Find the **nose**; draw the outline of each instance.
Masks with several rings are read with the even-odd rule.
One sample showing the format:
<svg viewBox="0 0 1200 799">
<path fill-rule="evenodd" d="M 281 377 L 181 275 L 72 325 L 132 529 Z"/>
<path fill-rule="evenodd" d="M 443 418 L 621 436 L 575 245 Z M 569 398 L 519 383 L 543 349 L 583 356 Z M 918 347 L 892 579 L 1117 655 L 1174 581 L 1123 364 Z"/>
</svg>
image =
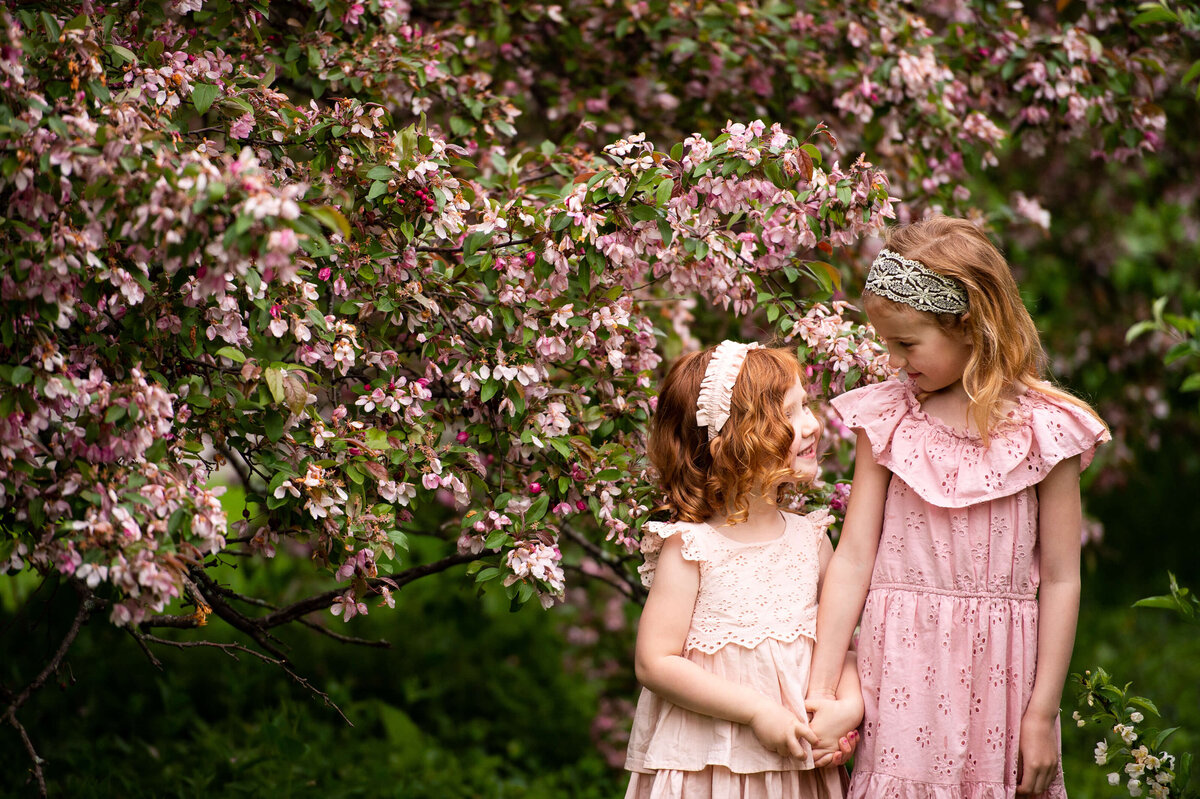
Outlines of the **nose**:
<svg viewBox="0 0 1200 799">
<path fill-rule="evenodd" d="M 815 415 L 811 409 L 806 408 L 799 418 L 799 431 L 804 438 L 810 438 L 816 435 L 820 428 L 820 424 Z"/>
<path fill-rule="evenodd" d="M 896 369 L 903 368 L 906 364 L 905 359 L 897 352 L 889 349 L 888 354 L 888 359 L 889 367 Z"/>
</svg>

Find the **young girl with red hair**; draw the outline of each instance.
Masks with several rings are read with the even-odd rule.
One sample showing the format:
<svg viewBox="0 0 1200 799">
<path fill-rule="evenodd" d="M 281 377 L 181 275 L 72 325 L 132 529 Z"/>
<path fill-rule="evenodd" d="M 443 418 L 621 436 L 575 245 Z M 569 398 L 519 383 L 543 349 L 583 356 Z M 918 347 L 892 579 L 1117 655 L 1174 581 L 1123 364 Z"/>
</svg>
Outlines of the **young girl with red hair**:
<svg viewBox="0 0 1200 799">
<path fill-rule="evenodd" d="M 818 591 L 833 548 L 825 532 L 831 519 L 824 511 L 800 516 L 777 507 L 781 488 L 816 477 L 820 425 L 810 409 L 802 366 L 792 352 L 727 341 L 712 349 L 683 356 L 671 369 L 661 389 L 648 449 L 673 522 L 648 522 L 642 531 L 643 579 L 650 591 L 638 629 L 635 668 L 644 688 L 637 707 L 626 766 L 632 773 L 626 799 L 769 797 L 776 799 L 832 799 L 844 796 L 842 763 L 853 747 L 855 733 L 838 737 L 858 724 L 862 706 L 851 652 L 841 675 L 837 701 L 825 709 L 820 726 L 809 726 L 804 704 L 814 637 Z"/>
</svg>

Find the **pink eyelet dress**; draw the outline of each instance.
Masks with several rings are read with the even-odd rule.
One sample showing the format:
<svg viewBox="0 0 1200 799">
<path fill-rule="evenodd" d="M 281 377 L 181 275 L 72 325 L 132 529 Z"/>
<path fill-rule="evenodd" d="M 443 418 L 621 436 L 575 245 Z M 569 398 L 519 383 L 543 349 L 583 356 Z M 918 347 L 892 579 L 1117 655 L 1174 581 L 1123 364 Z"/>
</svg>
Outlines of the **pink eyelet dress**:
<svg viewBox="0 0 1200 799">
<path fill-rule="evenodd" d="M 866 432 L 876 461 L 893 472 L 887 495 L 882 530 L 858 639 L 858 665 L 865 706 L 862 738 L 856 753 L 849 797 L 864 799 L 1012 799 L 1016 792 L 1020 722 L 1031 695 L 1037 659 L 1039 562 L 1037 485 L 1058 462 L 1079 454 L 1085 467 L 1097 446 L 1110 438 L 1103 425 L 1081 408 L 1031 389 L 1019 397 L 1009 421 L 984 447 L 978 435 L 960 433 L 924 413 L 908 381 L 891 380 L 845 393 L 831 402 L 849 428 Z M 1044 797 L 1066 798 L 1060 767 Z"/>
<path fill-rule="evenodd" d="M 642 551 L 646 562 L 641 568 L 643 582 L 649 587 L 665 538 L 682 535 L 684 559 L 698 563 L 701 581 L 683 656 L 710 672 L 734 682 L 750 686 L 805 718 L 804 701 L 808 684 L 816 618 L 820 544 L 832 519 L 822 511 L 803 516 L 785 513 L 784 534 L 767 542 L 737 543 L 706 524 L 650 522 L 643 529 Z M 625 799 L 712 799 L 768 797 L 772 799 L 839 799 L 844 796 L 844 770 L 839 767 L 815 769 L 807 742 L 805 758 L 783 757 L 763 747 L 749 727 L 677 707 L 644 688 L 636 708 L 625 768 L 632 772 Z"/>
</svg>

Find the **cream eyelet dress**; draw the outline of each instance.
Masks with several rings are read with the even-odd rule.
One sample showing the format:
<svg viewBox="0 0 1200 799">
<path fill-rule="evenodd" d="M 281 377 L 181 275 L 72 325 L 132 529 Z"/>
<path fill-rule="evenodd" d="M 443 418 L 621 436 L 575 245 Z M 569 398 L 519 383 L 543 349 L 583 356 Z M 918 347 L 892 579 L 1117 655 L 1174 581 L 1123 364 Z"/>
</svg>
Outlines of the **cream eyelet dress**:
<svg viewBox="0 0 1200 799">
<path fill-rule="evenodd" d="M 1039 565 L 1037 484 L 1061 461 L 1080 454 L 1086 467 L 1096 446 L 1109 438 L 1102 424 L 1078 406 L 1031 389 L 1019 397 L 1009 423 L 992 435 L 986 448 L 978 435 L 959 432 L 924 413 L 908 381 L 890 380 L 845 393 L 831 402 L 848 428 L 866 432 L 875 461 L 892 471 L 877 553 L 858 637 L 857 657 L 864 702 L 863 736 L 856 751 L 849 797 L 859 799 L 1014 799 L 1017 780 L 1020 723 L 1032 692 L 1037 658 Z M 1066 799 L 1060 767 L 1043 799 Z"/>
<path fill-rule="evenodd" d="M 765 542 L 743 543 L 731 540 L 706 523 L 648 523 L 643 530 L 642 551 L 646 562 L 641 569 L 643 581 L 649 587 L 664 540 L 672 535 L 682 535 L 684 558 L 699 564 L 700 588 L 682 656 L 721 677 L 752 687 L 806 719 L 804 708 L 815 632 L 820 544 L 832 519 L 823 510 L 803 516 L 784 512 L 784 534 Z M 632 773 L 625 799 L 839 799 L 844 796 L 844 769 L 837 767 L 814 769 L 809 744 L 805 743 L 805 758 L 783 757 L 763 747 L 749 727 L 680 708 L 643 688 L 635 714 L 625 768 Z"/>
</svg>

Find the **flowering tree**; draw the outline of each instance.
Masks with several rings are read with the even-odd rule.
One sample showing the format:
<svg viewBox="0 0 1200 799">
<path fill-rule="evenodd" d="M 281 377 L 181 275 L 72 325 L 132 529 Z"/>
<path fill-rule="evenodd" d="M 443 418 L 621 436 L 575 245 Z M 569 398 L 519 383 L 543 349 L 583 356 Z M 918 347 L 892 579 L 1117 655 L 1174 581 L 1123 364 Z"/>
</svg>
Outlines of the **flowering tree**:
<svg viewBox="0 0 1200 799">
<path fill-rule="evenodd" d="M 1097 4 L 1072 20 L 994 4 L 948 5 L 925 18 L 885 4 L 820 2 L 808 10 L 667 2 L 417 6 L 398 0 L 259 4 L 196 0 L 104 3 L 46 2 L 0 12 L 0 194 L 7 209 L 0 290 L 0 570 L 68 580 L 80 596 L 77 616 L 45 668 L 22 688 L 4 691 L 4 717 L 21 735 L 41 784 L 40 758 L 17 713 L 59 667 L 82 623 L 98 612 L 148 647 L 173 644 L 157 628 L 199 629 L 213 615 L 246 636 L 235 648 L 278 664 L 303 683 L 270 631 L 325 609 L 347 621 L 378 604 L 393 606 L 404 584 L 461 565 L 478 585 L 548 606 L 563 597 L 569 568 L 640 599 L 634 568 L 638 529 L 654 503 L 640 455 L 662 357 L 745 328 L 797 346 L 829 392 L 884 375 L 878 349 L 839 297 L 865 242 L 906 197 L 910 215 L 930 206 L 970 213 L 970 175 L 998 164 L 1017 146 L 1029 156 L 1066 143 L 1120 163 L 1161 148 L 1164 113 L 1154 102 L 1180 71 L 1188 30 L 1131 31 L 1119 11 Z M 270 558 L 299 553 L 329 575 L 329 589 L 294 602 L 239 595 L 211 576 L 227 557 Z M 1033 192 L 1005 197 L 997 212 L 1048 225 Z M 244 518 L 228 520 L 218 494 L 230 482 L 245 490 Z M 439 557 L 419 561 L 409 552 L 412 535 L 442 542 Z"/>
</svg>

